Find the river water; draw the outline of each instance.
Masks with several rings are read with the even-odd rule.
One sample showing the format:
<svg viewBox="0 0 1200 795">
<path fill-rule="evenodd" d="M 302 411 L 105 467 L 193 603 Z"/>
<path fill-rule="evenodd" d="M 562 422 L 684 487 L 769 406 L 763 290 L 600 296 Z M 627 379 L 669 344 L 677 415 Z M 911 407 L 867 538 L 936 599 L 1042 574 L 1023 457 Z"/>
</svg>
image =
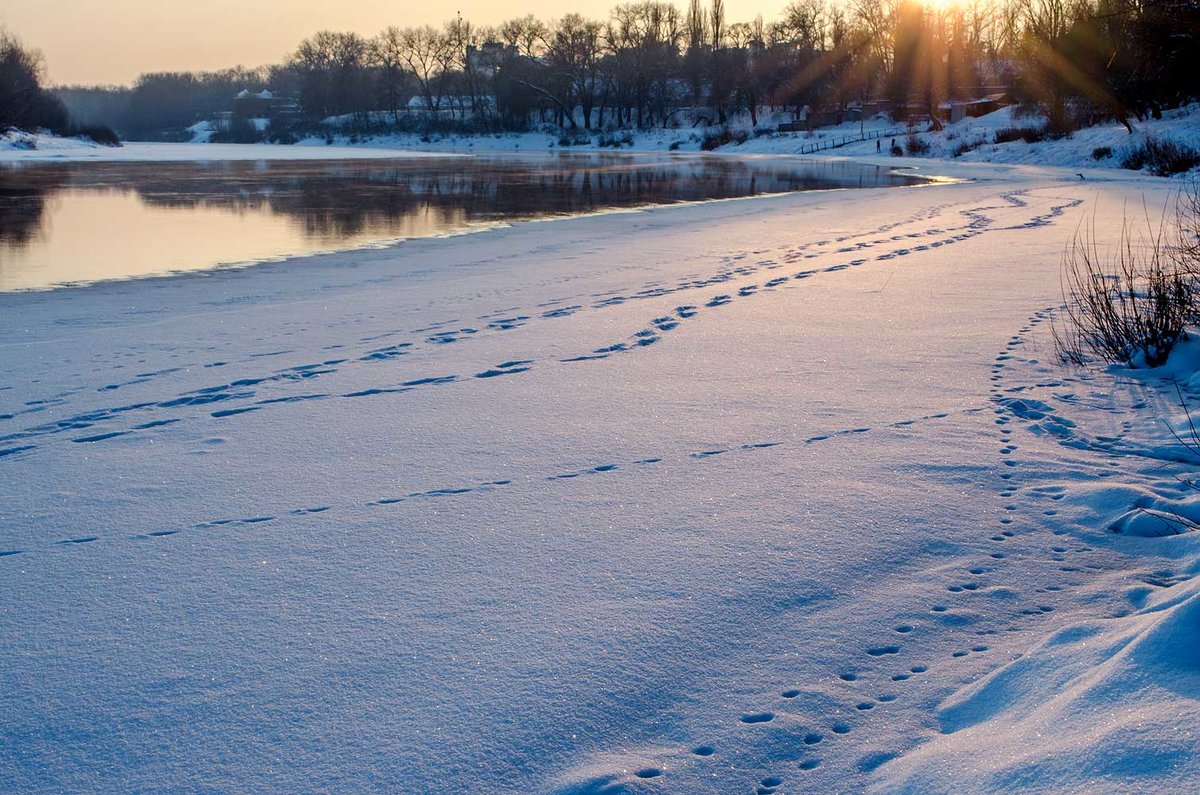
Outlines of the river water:
<svg viewBox="0 0 1200 795">
<path fill-rule="evenodd" d="M 42 289 L 254 263 L 321 252 L 384 244 L 404 239 L 452 234 L 526 220 L 671 204 L 820 189 L 920 185 L 920 177 L 869 164 L 774 158 L 679 155 L 560 154 L 318 161 L 36 163 L 0 166 L 0 291 Z"/>
</svg>

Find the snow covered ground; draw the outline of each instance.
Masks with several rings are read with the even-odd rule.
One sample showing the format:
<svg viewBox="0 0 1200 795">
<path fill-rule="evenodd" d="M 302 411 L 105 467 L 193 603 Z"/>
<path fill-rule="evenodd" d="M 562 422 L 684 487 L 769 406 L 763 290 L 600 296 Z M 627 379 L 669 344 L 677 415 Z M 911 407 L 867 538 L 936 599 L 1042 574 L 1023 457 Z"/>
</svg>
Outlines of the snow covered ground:
<svg viewBox="0 0 1200 795">
<path fill-rule="evenodd" d="M 725 144 L 716 152 L 744 156 L 754 154 L 790 155 L 824 140 L 887 132 L 889 137 L 853 143 L 821 153 L 860 159 L 882 157 L 893 164 L 910 164 L 933 160 L 1033 165 L 1081 169 L 1121 169 L 1121 152 L 1151 136 L 1173 140 L 1200 150 L 1200 105 L 1194 104 L 1165 112 L 1162 119 L 1130 120 L 1135 129 L 1132 135 L 1121 124 L 1111 121 L 1080 130 L 1067 138 L 1028 144 L 1022 141 L 994 144 L 996 131 L 1006 128 L 1039 127 L 1045 119 L 1017 117 L 1012 106 L 979 118 L 968 117 L 937 132 L 914 131 L 914 136 L 931 146 L 927 156 L 892 158 L 889 151 L 892 139 L 903 149 L 910 134 L 906 127 L 882 116 L 802 133 L 754 135 L 748 116 L 735 120 L 730 126 L 750 136 L 746 142 Z M 356 146 L 367 148 L 400 148 L 405 150 L 469 152 L 528 151 L 562 148 L 559 135 L 531 133 L 487 136 L 452 136 L 423 139 L 415 135 L 386 136 L 360 141 Z M 699 152 L 705 129 L 660 129 L 614 134 L 618 138 L 628 137 L 632 144 L 620 150 Z M 570 149 L 598 149 L 600 134 L 592 134 L 590 144 L 581 130 Z M 761 129 L 773 129 L 789 118 L 785 112 L 760 118 Z M 326 146 L 324 139 L 307 139 L 300 146 Z M 1112 155 L 1097 159 L 1093 153 L 1106 146 Z"/>
<path fill-rule="evenodd" d="M 960 161 L 1053 166 L 1080 169 L 1121 169 L 1121 152 L 1144 141 L 1149 136 L 1168 139 L 1200 149 L 1200 105 L 1191 105 L 1165 112 L 1163 119 L 1140 122 L 1130 119 L 1135 131 L 1131 134 L 1120 123 L 1111 121 L 1077 131 L 1067 138 L 1028 144 L 1022 141 L 994 144 L 996 131 L 1006 128 L 1037 127 L 1045 122 L 1038 118 L 1021 118 L 1014 115 L 1012 107 L 978 118 L 967 118 L 936 133 L 918 133 L 917 137 L 930 144 L 929 158 Z M 874 141 L 851 144 L 836 151 L 850 157 L 876 153 Z M 1093 154 L 1098 148 L 1110 148 L 1113 155 L 1097 159 Z M 975 147 L 956 156 L 955 151 L 965 143 Z M 907 136 L 898 136 L 897 144 L 904 147 Z M 884 141 L 884 152 L 891 141 Z"/>
<path fill-rule="evenodd" d="M 0 136 L 0 160 L 168 160 L 323 159 L 427 156 L 440 153 L 462 154 L 552 150 L 642 152 L 678 151 L 685 153 L 700 151 L 704 129 L 657 129 L 609 135 L 631 143 L 614 148 L 601 146 L 601 133 L 574 132 L 575 142 L 564 148 L 561 135 L 544 133 L 422 137 L 411 133 L 358 139 L 351 145 L 343 135 L 329 145 L 324 138 L 308 138 L 293 146 L 209 144 L 207 123 L 199 123 L 193 144 L 126 143 L 122 148 L 103 147 L 88 141 L 18 133 Z M 1200 149 L 1200 105 L 1194 104 L 1164 112 L 1163 119 L 1130 120 L 1135 129 L 1133 135 L 1114 120 L 1077 131 L 1067 138 L 1028 144 L 1021 140 L 994 144 L 996 131 L 1007 128 L 1038 127 L 1045 119 L 1017 117 L 1012 106 L 979 118 L 968 117 L 937 132 L 914 131 L 913 135 L 929 145 L 930 151 L 922 157 L 890 156 L 891 137 L 856 142 L 817 154 L 929 169 L 929 162 L 988 163 L 1109 171 L 1121 169 L 1121 152 L 1152 137 L 1168 139 Z M 867 133 L 888 132 L 903 149 L 909 137 L 907 128 L 880 115 L 862 123 L 852 122 L 804 133 L 754 135 L 748 117 L 738 119 L 730 126 L 749 135 L 745 142 L 725 144 L 714 152 L 738 156 L 763 155 L 794 155 L 807 145 Z M 785 112 L 761 117 L 760 129 L 772 128 L 791 117 Z M 1095 152 L 1107 147 L 1112 153 L 1097 160 Z"/>
<path fill-rule="evenodd" d="M 4 717 L 0 725 L 0 789 L 7 791 L 451 791 L 571 795 L 653 793 L 1185 791 L 1199 774 L 1196 534 L 1163 535 L 1173 512 L 1196 516 L 1191 461 L 1161 424 L 1184 421 L 1163 373 L 1073 371 L 1053 363 L 1047 320 L 1060 298 L 1058 258 L 1081 216 L 1095 213 L 1102 236 L 1116 234 L 1124 205 L 1161 207 L 1174 183 L 1122 172 L 939 163 L 962 182 L 931 187 L 818 192 L 518 225 L 481 234 L 225 271 L 0 297 L 0 622 Z"/>
</svg>

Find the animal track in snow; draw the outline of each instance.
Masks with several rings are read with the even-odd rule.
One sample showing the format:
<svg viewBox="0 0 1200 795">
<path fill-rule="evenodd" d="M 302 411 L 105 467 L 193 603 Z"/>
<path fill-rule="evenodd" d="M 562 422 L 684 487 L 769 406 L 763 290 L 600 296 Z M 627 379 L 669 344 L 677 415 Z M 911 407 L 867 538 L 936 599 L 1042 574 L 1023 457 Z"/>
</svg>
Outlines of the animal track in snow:
<svg viewBox="0 0 1200 795">
<path fill-rule="evenodd" d="M 755 713 L 748 713 L 741 716 L 740 721 L 745 724 L 755 724 L 766 723 L 774 720 L 775 716 L 774 712 L 759 712 Z"/>
</svg>

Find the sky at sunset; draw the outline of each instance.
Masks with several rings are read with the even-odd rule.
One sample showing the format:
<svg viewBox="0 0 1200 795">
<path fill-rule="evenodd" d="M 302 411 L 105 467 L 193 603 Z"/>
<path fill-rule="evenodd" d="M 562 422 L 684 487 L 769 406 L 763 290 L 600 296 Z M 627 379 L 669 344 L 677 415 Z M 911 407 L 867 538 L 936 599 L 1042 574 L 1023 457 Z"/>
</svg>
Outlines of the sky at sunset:
<svg viewBox="0 0 1200 795">
<path fill-rule="evenodd" d="M 617 0 L 431 0 L 423 2 L 388 0 L 0 0 L 0 24 L 45 55 L 51 84 L 118 84 L 131 82 L 139 73 L 148 71 L 216 69 L 239 64 L 253 66 L 280 61 L 304 37 L 320 29 L 348 30 L 371 36 L 389 25 L 437 24 L 461 12 L 464 17 L 483 26 L 529 13 L 548 19 L 573 11 L 603 18 Z M 728 22 L 747 20 L 760 13 L 768 20 L 776 16 L 787 0 L 726 0 Z"/>
</svg>

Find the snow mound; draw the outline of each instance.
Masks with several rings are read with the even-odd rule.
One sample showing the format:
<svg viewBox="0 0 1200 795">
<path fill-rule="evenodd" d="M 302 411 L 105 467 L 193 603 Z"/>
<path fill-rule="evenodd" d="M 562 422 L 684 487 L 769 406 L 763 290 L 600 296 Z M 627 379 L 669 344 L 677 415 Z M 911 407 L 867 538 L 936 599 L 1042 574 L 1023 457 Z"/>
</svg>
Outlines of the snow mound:
<svg viewBox="0 0 1200 795">
<path fill-rule="evenodd" d="M 1082 371 L 1068 375 L 1056 363 L 1038 364 L 1026 375 L 1027 383 L 996 392 L 992 398 L 1000 413 L 1031 435 L 1074 451 L 1071 456 L 1099 454 L 1110 462 L 1119 459 L 1135 465 L 1136 474 L 1128 470 L 1119 478 L 1110 463 L 1098 468 L 1071 469 L 1030 488 L 1030 495 L 1055 501 L 1051 515 L 1070 515 L 1072 525 L 1094 540 L 1094 534 L 1155 538 L 1174 536 L 1200 529 L 1200 438 L 1196 438 L 1196 414 L 1200 401 L 1200 342 L 1194 329 L 1189 340 L 1176 347 L 1165 366 L 1156 369 L 1109 366 L 1103 376 Z M 1096 389 L 1096 377 L 1113 387 Z"/>
<path fill-rule="evenodd" d="M 77 152 L 81 150 L 91 150 L 104 148 L 99 144 L 83 138 L 65 138 L 43 133 L 32 133 L 14 129 L 10 129 L 0 134 L 0 152 Z"/>
<path fill-rule="evenodd" d="M 1160 582 L 1161 599 L 1132 616 L 1085 622 L 1058 630 L 1029 652 L 948 699 L 938 714 L 946 735 L 883 767 L 875 791 L 926 793 L 973 791 L 1048 792 L 1096 791 L 1098 781 L 1105 792 L 1187 791 L 1200 777 L 1200 759 L 1194 752 L 1200 715 L 1200 584 L 1192 578 L 1179 584 Z"/>
<path fill-rule="evenodd" d="M 209 143 L 216 130 L 212 122 L 208 121 L 200 121 L 186 129 L 191 134 L 190 143 L 196 144 L 205 143 Z"/>
<path fill-rule="evenodd" d="M 648 791 L 647 787 L 640 787 L 628 776 L 616 773 L 600 773 L 600 774 L 584 776 L 581 780 L 567 784 L 553 791 L 553 795 L 631 795 L 635 793 Z M 653 777 L 658 777 L 657 771 Z"/>
<path fill-rule="evenodd" d="M 599 754 L 563 775 L 551 786 L 550 795 L 639 795 L 643 793 L 661 792 L 662 777 L 666 774 L 666 766 L 650 758 L 676 755 L 677 749 L 650 749 L 650 754 Z"/>
<path fill-rule="evenodd" d="M 1074 482 L 1061 501 L 1061 506 L 1075 508 L 1078 521 L 1097 530 L 1115 534 L 1150 538 L 1176 535 L 1186 530 L 1190 524 L 1200 522 L 1200 494 L 1176 478 L 1161 477 L 1140 483 L 1091 483 L 1084 481 Z"/>
</svg>

